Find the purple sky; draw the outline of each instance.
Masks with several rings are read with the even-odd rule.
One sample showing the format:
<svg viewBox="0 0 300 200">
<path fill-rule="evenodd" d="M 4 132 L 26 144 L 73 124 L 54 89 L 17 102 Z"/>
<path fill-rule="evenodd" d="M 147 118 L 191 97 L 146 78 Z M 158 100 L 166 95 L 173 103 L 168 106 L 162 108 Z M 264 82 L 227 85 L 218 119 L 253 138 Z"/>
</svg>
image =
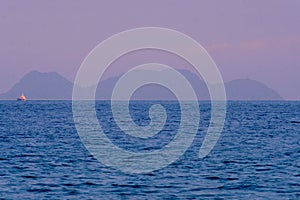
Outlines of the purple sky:
<svg viewBox="0 0 300 200">
<path fill-rule="evenodd" d="M 0 65 L 1 69 L 0 82 L 0 93 L 5 92 L 18 81 L 25 74 L 32 70 L 37 70 L 42 72 L 55 71 L 73 81 L 79 67 L 84 58 L 97 44 L 113 34 L 132 28 L 148 26 L 157 26 L 175 29 L 192 37 L 202 44 L 208 51 L 218 66 L 225 81 L 241 78 L 250 78 L 264 83 L 278 92 L 286 99 L 300 99 L 300 0 L 283 0 L 223 1 L 188 1 L 156 0 L 146 1 L 140 0 L 114 1 L 110 0 L 104 1 L 52 1 L 33 1 L 29 0 L 25 1 L 2 0 L 0 4 Z"/>
</svg>

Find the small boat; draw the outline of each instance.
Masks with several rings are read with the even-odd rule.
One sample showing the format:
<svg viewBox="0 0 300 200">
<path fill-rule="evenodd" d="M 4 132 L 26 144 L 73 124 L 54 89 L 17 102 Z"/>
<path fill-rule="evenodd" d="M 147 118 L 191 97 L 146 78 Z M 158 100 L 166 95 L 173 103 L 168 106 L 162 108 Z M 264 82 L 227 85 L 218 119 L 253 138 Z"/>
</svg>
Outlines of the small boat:
<svg viewBox="0 0 300 200">
<path fill-rule="evenodd" d="M 25 95 L 22 93 L 23 94 L 16 99 L 19 101 L 26 101 L 27 100 Z"/>
</svg>

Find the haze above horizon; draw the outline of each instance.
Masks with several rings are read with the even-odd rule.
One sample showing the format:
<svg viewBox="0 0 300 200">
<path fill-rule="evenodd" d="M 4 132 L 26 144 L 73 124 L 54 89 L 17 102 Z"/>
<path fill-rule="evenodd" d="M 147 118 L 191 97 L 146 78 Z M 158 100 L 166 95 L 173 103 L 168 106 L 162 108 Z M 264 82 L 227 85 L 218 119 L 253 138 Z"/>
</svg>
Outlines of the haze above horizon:
<svg viewBox="0 0 300 200">
<path fill-rule="evenodd" d="M 22 1 L 13 1 L 3 0 L 0 7 L 0 24 L 1 28 L 0 39 L 0 65 L 1 69 L 0 82 L 0 93 L 6 92 L 27 73 L 33 70 L 44 72 L 56 71 L 73 82 L 77 71 L 82 61 L 92 49 L 102 41 L 114 34 L 132 28 L 150 26 L 166 27 L 180 31 L 194 38 L 207 49 L 221 71 L 223 78 L 226 82 L 236 79 L 251 79 L 259 81 L 269 86 L 275 90 L 285 99 L 300 100 L 300 12 L 300 1 L 293 0 L 287 1 L 228 1 L 224 2 L 216 1 L 202 1 L 176 2 L 167 0 L 163 1 L 146 1 L 130 0 L 125 2 L 115 1 L 108 1 L 104 3 L 97 1 L 49 1 L 41 2 L 36 0 Z M 107 77 L 116 76 L 126 71 L 128 67 L 147 62 L 163 62 L 176 68 L 191 69 L 186 63 L 170 54 L 147 50 L 127 55 L 116 61 L 107 73 Z"/>
</svg>

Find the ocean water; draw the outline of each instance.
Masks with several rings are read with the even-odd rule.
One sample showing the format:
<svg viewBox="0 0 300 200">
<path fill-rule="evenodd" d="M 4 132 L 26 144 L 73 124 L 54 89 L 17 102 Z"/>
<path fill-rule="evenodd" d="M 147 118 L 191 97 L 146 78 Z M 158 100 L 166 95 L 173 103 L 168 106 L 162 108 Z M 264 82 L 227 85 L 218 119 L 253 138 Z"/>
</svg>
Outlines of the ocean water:
<svg viewBox="0 0 300 200">
<path fill-rule="evenodd" d="M 77 133 L 73 119 L 71 101 L 29 101 L 25 102 L 7 101 L 0 101 L 0 199 L 173 199 L 300 199 L 300 102 L 284 101 L 241 102 L 237 101 L 228 102 L 226 123 L 222 134 L 218 142 L 210 154 L 203 159 L 198 158 L 198 152 L 208 127 L 210 118 L 210 102 L 200 102 L 200 111 L 201 115 L 198 133 L 191 147 L 177 161 L 162 169 L 146 174 L 127 174 L 106 166 L 97 160 L 86 150 Z M 124 134 L 115 124 L 110 109 L 109 102 L 99 101 L 96 106 L 98 120 L 110 140 L 116 145 L 129 151 L 154 151 L 169 143 L 176 134 L 180 121 L 180 108 L 177 102 L 169 101 L 160 102 L 166 108 L 168 117 L 164 129 L 152 138 L 141 140 Z M 145 125 L 149 123 L 148 109 L 154 102 L 147 101 L 130 103 L 132 118 L 137 125 Z"/>
</svg>

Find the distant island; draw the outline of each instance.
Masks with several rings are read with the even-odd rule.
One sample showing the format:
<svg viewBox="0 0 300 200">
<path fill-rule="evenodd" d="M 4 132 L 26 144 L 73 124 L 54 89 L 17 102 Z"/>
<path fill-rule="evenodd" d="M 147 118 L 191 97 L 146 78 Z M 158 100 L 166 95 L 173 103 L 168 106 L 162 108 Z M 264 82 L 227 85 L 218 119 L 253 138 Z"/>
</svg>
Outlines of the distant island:
<svg viewBox="0 0 300 200">
<path fill-rule="evenodd" d="M 16 100 L 23 92 L 29 100 L 71 100 L 72 98 L 73 83 L 66 79 L 56 72 L 43 73 L 36 71 L 32 71 L 27 74 L 7 92 L 0 95 L 0 100 Z M 239 79 L 224 83 L 225 85 L 228 100 L 281 100 L 283 99 L 276 91 L 257 81 L 248 79 Z M 167 89 L 157 85 L 147 85 L 138 89 L 133 95 L 132 99 L 141 100 L 172 100 L 177 98 Z M 189 71 L 185 70 L 179 70 L 190 82 L 194 89 L 196 94 L 200 100 L 209 100 L 209 94 L 205 82 L 196 75 Z M 119 77 L 114 77 L 101 81 L 97 89 L 96 95 L 96 99 L 101 100 L 110 99 L 111 93 L 114 86 Z"/>
</svg>

